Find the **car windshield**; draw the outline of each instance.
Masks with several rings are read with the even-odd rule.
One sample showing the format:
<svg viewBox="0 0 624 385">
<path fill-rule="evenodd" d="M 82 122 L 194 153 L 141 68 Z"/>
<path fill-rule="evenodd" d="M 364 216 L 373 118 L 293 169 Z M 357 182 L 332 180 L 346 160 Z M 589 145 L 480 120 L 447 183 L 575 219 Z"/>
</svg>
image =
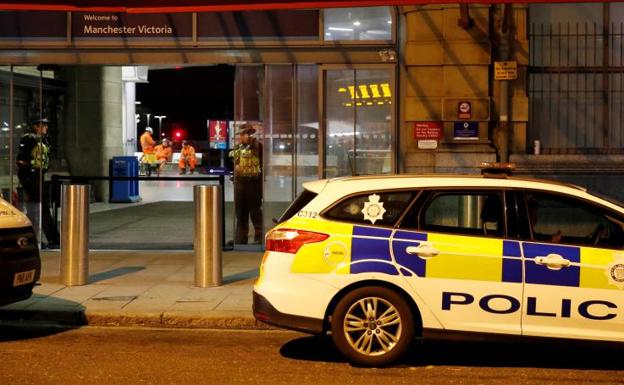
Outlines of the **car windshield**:
<svg viewBox="0 0 624 385">
<path fill-rule="evenodd" d="M 288 207 L 282 215 L 278 220 L 278 223 L 287 220 L 293 216 L 313 199 L 317 196 L 317 193 L 312 192 L 304 189 L 295 199 Z"/>
</svg>

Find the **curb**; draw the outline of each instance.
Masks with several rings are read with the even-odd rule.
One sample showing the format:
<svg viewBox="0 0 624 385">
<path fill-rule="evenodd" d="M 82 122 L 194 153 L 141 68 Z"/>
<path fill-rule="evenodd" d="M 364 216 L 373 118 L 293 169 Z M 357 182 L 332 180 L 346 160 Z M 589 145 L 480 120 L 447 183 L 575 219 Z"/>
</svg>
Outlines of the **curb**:
<svg viewBox="0 0 624 385">
<path fill-rule="evenodd" d="M 181 313 L 165 312 L 119 313 L 77 310 L 0 310 L 0 325 L 48 325 L 64 327 L 96 326 L 111 327 L 141 327 L 170 328 L 227 329 L 270 330 L 275 328 L 258 321 L 250 314 L 243 312 L 223 312 L 215 314 Z"/>
</svg>

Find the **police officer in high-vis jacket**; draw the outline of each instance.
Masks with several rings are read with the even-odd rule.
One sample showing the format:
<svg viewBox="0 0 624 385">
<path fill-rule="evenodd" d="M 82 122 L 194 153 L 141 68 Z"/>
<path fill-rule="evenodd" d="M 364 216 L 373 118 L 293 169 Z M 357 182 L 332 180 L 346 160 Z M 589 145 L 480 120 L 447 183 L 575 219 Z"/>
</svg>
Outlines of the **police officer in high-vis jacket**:
<svg viewBox="0 0 624 385">
<path fill-rule="evenodd" d="M 37 118 L 31 122 L 31 131 L 23 135 L 20 141 L 19 149 L 17 157 L 17 173 L 19 181 L 25 196 L 27 214 L 37 231 L 40 214 L 43 231 L 47 240 L 47 246 L 51 248 L 57 248 L 60 243 L 60 236 L 58 232 L 57 227 L 52 218 L 47 195 L 42 190 L 44 175 L 48 168 L 50 147 L 49 139 L 47 135 L 48 125 L 48 120 L 45 118 Z M 38 211 L 41 206 L 41 212 Z"/>
<path fill-rule="evenodd" d="M 249 219 L 251 219 L 254 229 L 254 243 L 262 243 L 262 180 L 262 158 L 263 154 L 262 145 L 257 139 L 252 136 L 256 131 L 250 123 L 244 123 L 237 133 L 240 139 L 239 143 L 229 154 L 234 163 L 234 202 L 236 219 L 235 244 L 248 244 Z"/>
</svg>

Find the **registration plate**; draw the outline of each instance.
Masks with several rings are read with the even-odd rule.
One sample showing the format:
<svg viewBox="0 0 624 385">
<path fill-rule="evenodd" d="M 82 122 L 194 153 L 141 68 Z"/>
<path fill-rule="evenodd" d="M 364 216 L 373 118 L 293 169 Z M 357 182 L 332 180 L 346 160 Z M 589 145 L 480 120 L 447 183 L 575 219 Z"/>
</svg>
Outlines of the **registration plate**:
<svg viewBox="0 0 624 385">
<path fill-rule="evenodd" d="M 13 286 L 14 287 L 31 283 L 33 282 L 35 278 L 35 274 L 36 270 L 34 269 L 22 272 L 17 273 L 14 275 Z"/>
</svg>

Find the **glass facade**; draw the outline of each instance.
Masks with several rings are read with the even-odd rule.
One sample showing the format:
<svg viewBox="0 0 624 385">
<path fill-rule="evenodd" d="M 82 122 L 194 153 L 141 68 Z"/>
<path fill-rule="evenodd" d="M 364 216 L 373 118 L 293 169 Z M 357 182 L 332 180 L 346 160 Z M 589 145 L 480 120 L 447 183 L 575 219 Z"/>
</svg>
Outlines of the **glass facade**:
<svg viewBox="0 0 624 385">
<path fill-rule="evenodd" d="M 327 41 L 387 41 L 392 40 L 393 22 L 391 7 L 362 7 L 360 8 L 333 8 L 323 10 L 324 35 L 323 38 Z"/>
<path fill-rule="evenodd" d="M 393 67 L 376 69 L 329 69 L 325 71 L 324 97 L 325 115 L 325 152 L 323 177 L 358 175 L 386 174 L 395 172 L 394 161 L 395 146 L 393 92 L 394 94 Z"/>
<path fill-rule="evenodd" d="M 246 123 L 253 127 L 253 136 L 261 147 L 262 178 L 257 184 L 261 193 L 260 221 L 250 213 L 244 241 L 238 239 L 235 178 L 225 177 L 225 242 L 261 246 L 263 235 L 302 190 L 305 182 L 331 176 L 388 173 L 395 172 L 394 63 L 370 69 L 361 58 L 347 70 L 325 70 L 321 61 L 335 62 L 332 56 L 368 43 L 367 54 L 377 64 L 377 46 L 387 49 L 394 39 L 394 17 L 392 7 L 366 8 L 210 14 L 196 14 L 196 23 L 184 27 L 184 37 L 175 48 L 192 50 L 210 45 L 232 45 L 219 54 L 226 64 L 219 65 L 204 51 L 184 65 L 140 63 L 148 73 L 147 77 L 124 79 L 120 65 L 54 65 L 38 67 L 0 67 L 0 186 L 2 195 L 30 215 L 37 228 L 40 241 L 47 243 L 42 221 L 42 200 L 48 199 L 55 227 L 60 227 L 60 198 L 49 182 L 53 174 L 67 181 L 88 181 L 91 185 L 90 226 L 90 248 L 97 249 L 187 249 L 192 248 L 192 185 L 214 181 L 187 181 L 177 176 L 182 141 L 189 138 L 196 147 L 197 179 L 214 166 L 229 171 L 236 168 L 228 152 L 241 141 L 240 131 Z M 148 126 L 153 128 L 155 146 L 165 137 L 172 140 L 172 155 L 152 177 L 161 176 L 172 180 L 138 180 L 138 200 L 122 202 L 112 200 L 114 186 L 103 178 L 113 175 L 113 157 L 141 157 L 145 154 L 138 140 Z M 30 121 L 41 116 L 48 118 L 50 167 L 43 179 L 36 199 L 26 199 L 17 176 L 16 161 L 20 138 L 31 129 Z M 210 90 L 213 95 L 229 93 L 231 102 L 221 115 L 215 114 L 214 97 L 201 97 L 194 91 L 181 92 L 183 80 L 167 82 L 161 78 L 164 72 L 182 77 L 193 69 L 196 73 L 215 67 L 227 68 L 233 75 L 227 92 L 220 91 L 223 81 L 196 81 L 196 88 Z M 76 32 L 63 26 L 60 37 L 66 37 L 70 47 L 121 46 L 130 53 L 137 43 L 167 48 L 169 40 L 117 39 L 113 36 L 96 36 L 88 42 L 72 39 Z M 228 139 L 218 148 L 213 147 L 210 121 L 227 121 Z M 253 41 L 252 50 L 267 51 L 234 64 L 231 59 L 236 48 Z M 177 85 L 162 96 L 145 95 L 144 87 L 155 85 L 166 90 L 172 82 Z M 22 39 L 18 25 L 1 31 L 1 37 L 10 41 Z M 186 106 L 186 114 L 177 115 L 164 110 L 181 99 Z M 306 55 L 309 48 L 318 49 L 330 52 L 318 60 Z M 35 47 L 39 35 L 31 34 L 27 37 Z M 205 25 L 204 20 L 220 20 L 218 25 Z M 339 47 L 328 41 L 348 41 Z M 188 38 L 191 30 L 195 33 L 192 44 Z M 198 123 L 195 117 L 202 114 L 206 117 Z M 65 12 L 59 21 L 66 22 L 68 18 Z M 282 57 L 274 65 L 270 58 Z M 181 24 L 188 18 L 180 15 Z"/>
<path fill-rule="evenodd" d="M 41 117 L 48 119 L 47 134 L 39 137 L 35 141 L 34 146 L 40 148 L 42 139 L 46 144 L 45 155 L 39 155 L 46 159 L 47 167 L 54 168 L 59 164 L 59 113 L 63 107 L 63 83 L 53 80 L 53 73 L 40 71 L 33 67 L 1 67 L 0 72 L 0 190 L 3 198 L 11 202 L 28 215 L 35 228 L 39 241 L 58 244 L 58 237 L 50 231 L 54 225 L 50 220 L 55 214 L 49 210 L 53 199 L 48 174 L 28 174 L 31 165 L 27 163 L 22 164 L 23 173 L 18 172 L 17 161 L 21 150 L 20 145 L 26 136 L 33 133 L 32 122 Z M 41 211 L 41 202 L 43 202 L 48 214 Z M 36 150 L 32 149 L 30 153 L 34 154 Z M 27 185 L 27 180 L 33 182 Z"/>
</svg>

